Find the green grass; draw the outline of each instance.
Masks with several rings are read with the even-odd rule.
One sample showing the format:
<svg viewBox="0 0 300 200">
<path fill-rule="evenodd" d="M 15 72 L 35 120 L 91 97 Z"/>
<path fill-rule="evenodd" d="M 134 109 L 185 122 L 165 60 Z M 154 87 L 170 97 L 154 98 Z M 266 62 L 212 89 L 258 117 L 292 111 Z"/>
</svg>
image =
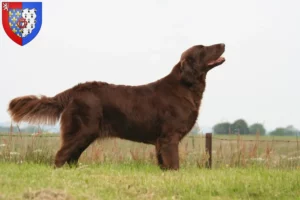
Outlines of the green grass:
<svg viewBox="0 0 300 200">
<path fill-rule="evenodd" d="M 214 199 L 300 199 L 300 170 L 283 170 L 260 168 L 249 168 L 201 169 L 194 167 L 190 167 L 182 168 L 178 171 L 162 171 L 156 166 L 152 164 L 142 164 L 135 162 L 128 162 L 130 163 L 118 164 L 85 165 L 78 168 L 70 168 L 66 167 L 59 169 L 53 169 L 50 165 L 36 164 L 26 164 L 0 163 L 0 199 L 35 199 L 52 199 L 59 199 L 49 197 L 62 195 L 60 199 L 139 199 Z M 69 198 L 63 198 L 64 195 L 69 195 Z M 43 195 L 49 198 L 37 197 Z M 44 192 L 36 193 L 44 190 L 49 190 Z"/>
</svg>

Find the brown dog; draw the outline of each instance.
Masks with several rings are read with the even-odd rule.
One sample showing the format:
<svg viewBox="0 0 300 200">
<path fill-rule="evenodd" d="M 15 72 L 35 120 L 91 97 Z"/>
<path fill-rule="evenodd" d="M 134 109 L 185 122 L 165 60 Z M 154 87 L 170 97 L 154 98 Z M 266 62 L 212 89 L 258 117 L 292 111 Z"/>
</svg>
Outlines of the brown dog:
<svg viewBox="0 0 300 200">
<path fill-rule="evenodd" d="M 179 169 L 178 145 L 181 140 L 192 128 L 196 121 L 203 93 L 205 89 L 206 73 L 213 68 L 223 63 L 226 60 L 221 56 L 225 50 L 225 44 L 216 44 L 209 46 L 198 45 L 190 48 L 183 53 L 180 60 L 168 75 L 159 80 L 145 85 L 135 86 L 114 85 L 102 82 L 90 82 L 82 83 L 52 97 L 47 97 L 27 96 L 15 98 L 10 102 L 8 110 L 14 122 L 26 121 L 32 124 L 34 123 L 55 124 L 57 120 L 61 117 L 61 135 L 62 141 L 60 150 L 56 153 L 55 166 L 60 167 L 66 163 L 71 164 L 77 164 L 79 158 L 82 152 L 97 138 L 110 137 L 117 137 L 133 141 L 146 143 L 155 145 L 158 163 L 162 169 Z"/>
</svg>

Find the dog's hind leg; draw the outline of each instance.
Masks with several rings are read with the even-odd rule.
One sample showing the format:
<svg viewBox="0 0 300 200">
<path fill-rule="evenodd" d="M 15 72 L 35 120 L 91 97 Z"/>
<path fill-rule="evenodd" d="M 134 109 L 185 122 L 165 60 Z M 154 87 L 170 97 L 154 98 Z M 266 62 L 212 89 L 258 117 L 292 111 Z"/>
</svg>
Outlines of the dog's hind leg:
<svg viewBox="0 0 300 200">
<path fill-rule="evenodd" d="M 78 164 L 78 160 L 84 150 L 97 138 L 97 134 L 88 134 L 83 131 L 78 131 L 80 132 L 77 132 L 75 137 L 71 138 L 67 138 L 70 140 L 65 140 L 65 141 L 62 145 L 59 151 L 57 152 L 55 160 L 55 167 L 59 167 L 63 166 L 66 162 L 71 166 L 76 165 Z"/>
<path fill-rule="evenodd" d="M 82 153 L 99 135 L 99 120 L 100 116 L 99 113 L 99 109 L 93 107 L 93 109 L 88 106 L 84 102 L 74 101 L 65 111 L 62 115 L 61 122 L 61 131 L 62 143 L 61 147 L 57 153 L 55 159 L 55 167 L 59 167 L 63 166 L 66 162 L 70 165 L 77 165 L 79 157 Z"/>
</svg>

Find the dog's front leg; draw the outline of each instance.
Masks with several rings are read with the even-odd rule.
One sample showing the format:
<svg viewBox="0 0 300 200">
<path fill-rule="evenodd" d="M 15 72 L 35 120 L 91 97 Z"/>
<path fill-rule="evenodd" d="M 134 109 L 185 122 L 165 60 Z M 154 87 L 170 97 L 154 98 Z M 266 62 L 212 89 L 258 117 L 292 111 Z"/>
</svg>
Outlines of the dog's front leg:
<svg viewBox="0 0 300 200">
<path fill-rule="evenodd" d="M 162 169 L 167 170 L 178 170 L 179 168 L 179 153 L 178 148 L 179 142 L 179 138 L 177 134 L 173 134 L 175 135 L 169 135 L 166 137 L 160 138 L 157 140 L 156 149 L 157 157 L 159 165 Z"/>
</svg>

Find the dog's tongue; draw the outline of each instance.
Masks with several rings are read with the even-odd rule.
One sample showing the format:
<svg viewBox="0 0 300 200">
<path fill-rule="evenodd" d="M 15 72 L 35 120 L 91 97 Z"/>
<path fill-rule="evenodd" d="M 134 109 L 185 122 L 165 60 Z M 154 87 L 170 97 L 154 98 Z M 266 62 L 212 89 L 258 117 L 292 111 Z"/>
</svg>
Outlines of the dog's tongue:
<svg viewBox="0 0 300 200">
<path fill-rule="evenodd" d="M 208 65 L 213 65 L 220 62 L 224 61 L 226 59 L 224 57 L 220 57 L 216 60 L 214 60 L 208 63 Z"/>
</svg>

